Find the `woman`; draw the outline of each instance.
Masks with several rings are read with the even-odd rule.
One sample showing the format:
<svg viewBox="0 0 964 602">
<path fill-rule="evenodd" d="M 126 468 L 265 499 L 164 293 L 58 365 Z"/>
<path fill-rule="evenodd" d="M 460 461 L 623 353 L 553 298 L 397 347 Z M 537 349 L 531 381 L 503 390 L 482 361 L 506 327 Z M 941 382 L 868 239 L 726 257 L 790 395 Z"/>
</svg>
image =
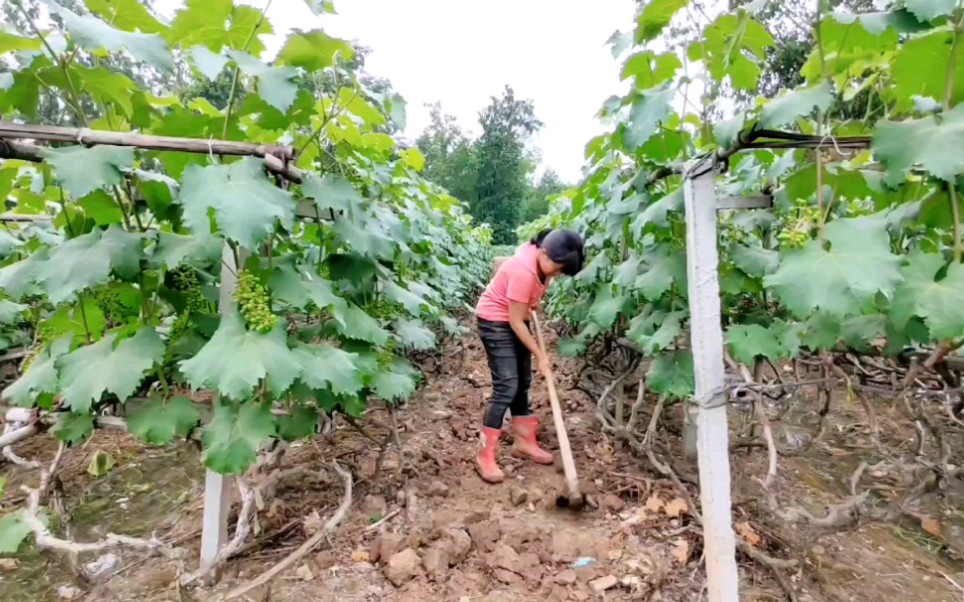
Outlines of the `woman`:
<svg viewBox="0 0 964 602">
<path fill-rule="evenodd" d="M 506 409 L 511 410 L 514 439 L 513 455 L 528 458 L 540 464 L 553 464 L 553 455 L 538 447 L 536 439 L 537 418 L 530 415 L 528 393 L 531 380 L 531 363 L 533 356 L 540 373 L 549 375 L 550 359 L 541 351 L 529 328 L 529 312 L 537 308 L 552 278 L 560 274 L 572 276 L 582 270 L 584 259 L 583 241 L 578 234 L 570 230 L 543 230 L 501 265 L 481 296 L 476 308 L 479 333 L 486 352 L 493 383 L 492 395 L 485 413 L 480 437 L 481 446 L 477 459 L 478 470 L 483 480 L 490 483 L 498 483 L 504 480 L 504 474 L 498 466 L 496 459 Z"/>
</svg>

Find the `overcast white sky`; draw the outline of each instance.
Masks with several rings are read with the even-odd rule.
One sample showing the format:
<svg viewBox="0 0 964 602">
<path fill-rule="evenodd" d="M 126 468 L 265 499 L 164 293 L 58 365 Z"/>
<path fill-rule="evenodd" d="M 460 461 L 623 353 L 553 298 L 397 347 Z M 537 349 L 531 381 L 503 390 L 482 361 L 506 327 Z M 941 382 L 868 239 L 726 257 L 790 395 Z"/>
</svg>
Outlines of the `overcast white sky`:
<svg viewBox="0 0 964 602">
<path fill-rule="evenodd" d="M 478 112 L 509 83 L 520 97 L 531 98 L 545 127 L 534 141 L 545 166 L 551 167 L 572 184 L 579 180 L 585 142 L 604 129 L 593 116 L 607 97 L 622 90 L 619 80 L 619 63 L 613 58 L 606 41 L 614 31 L 630 29 L 634 12 L 634 0 L 371 0 L 334 0 L 338 15 L 316 18 L 302 0 L 273 0 L 267 14 L 279 35 L 265 42 L 272 55 L 292 27 L 307 30 L 321 25 L 330 35 L 356 40 L 373 50 L 366 66 L 372 74 L 389 78 L 396 90 L 408 100 L 408 124 L 404 135 L 413 140 L 428 123 L 428 111 L 423 104 L 441 100 L 444 111 L 455 116 L 464 128 L 475 131 Z M 168 17 L 182 3 L 178 0 L 158 0 L 157 7 Z M 244 0 L 245 4 L 263 7 L 266 0 Z"/>
</svg>

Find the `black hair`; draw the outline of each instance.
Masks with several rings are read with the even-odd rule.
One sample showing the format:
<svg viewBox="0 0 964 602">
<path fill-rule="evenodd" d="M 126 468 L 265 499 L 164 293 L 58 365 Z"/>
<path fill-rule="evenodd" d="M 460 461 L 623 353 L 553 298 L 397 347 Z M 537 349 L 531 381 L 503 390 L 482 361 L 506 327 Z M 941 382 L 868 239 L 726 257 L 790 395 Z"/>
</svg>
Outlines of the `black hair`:
<svg viewBox="0 0 964 602">
<path fill-rule="evenodd" d="M 574 231 L 566 229 L 544 229 L 531 238 L 529 243 L 545 250 L 548 257 L 553 261 L 562 265 L 564 275 L 574 276 L 582 269 L 584 262 L 584 244 L 580 235 Z"/>
</svg>

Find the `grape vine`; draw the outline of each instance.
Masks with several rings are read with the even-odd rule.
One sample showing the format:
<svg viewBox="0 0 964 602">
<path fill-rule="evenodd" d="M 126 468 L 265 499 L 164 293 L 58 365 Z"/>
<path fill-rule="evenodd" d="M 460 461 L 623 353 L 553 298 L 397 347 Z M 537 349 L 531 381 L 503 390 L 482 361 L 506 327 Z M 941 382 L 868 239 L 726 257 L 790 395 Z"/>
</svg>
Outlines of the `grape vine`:
<svg viewBox="0 0 964 602">
<path fill-rule="evenodd" d="M 260 10 L 230 2 L 186 2 L 168 26 L 135 3 L 89 3 L 83 15 L 50 1 L 56 22 L 29 19 L 29 29 L 0 35 L 0 52 L 12 67 L 0 86 L 0 107 L 5 125 L 44 122 L 89 128 L 88 132 L 193 138 L 201 152 L 179 152 L 118 144 L 0 142 L 0 187 L 18 218 L 0 233 L 0 324 L 30 348 L 19 378 L 2 392 L 5 404 L 58 411 L 53 434 L 72 445 L 90 436 L 99 407 L 140 401 L 127 415 L 130 433 L 153 445 L 186 436 L 203 415 L 193 403 L 172 391 L 211 389 L 219 394 L 210 419 L 201 426 L 205 466 L 220 473 L 244 473 L 266 440 L 310 437 L 321 412 L 360 413 L 370 400 L 399 401 L 415 392 L 420 376 L 405 354 L 436 347 L 444 337 L 462 332 L 452 313 L 462 310 L 488 276 L 490 230 L 472 223 L 462 204 L 419 175 L 425 163 L 418 150 L 400 147 L 391 135 L 405 126 L 405 101 L 396 93 L 368 88 L 352 62 L 355 47 L 318 29 L 292 32 L 270 64 L 261 60 L 263 36 L 274 31 Z M 263 148 L 282 144 L 291 148 L 280 175 L 257 152 L 241 157 L 212 153 L 210 140 L 244 141 Z M 239 266 L 236 290 L 225 307 L 218 304 L 223 252 L 251 256 Z M 18 543 L 28 535 L 13 516 L 0 520 L 1 539 Z M 218 96 L 213 83 L 226 71 L 234 82 L 226 99 Z"/>
</svg>

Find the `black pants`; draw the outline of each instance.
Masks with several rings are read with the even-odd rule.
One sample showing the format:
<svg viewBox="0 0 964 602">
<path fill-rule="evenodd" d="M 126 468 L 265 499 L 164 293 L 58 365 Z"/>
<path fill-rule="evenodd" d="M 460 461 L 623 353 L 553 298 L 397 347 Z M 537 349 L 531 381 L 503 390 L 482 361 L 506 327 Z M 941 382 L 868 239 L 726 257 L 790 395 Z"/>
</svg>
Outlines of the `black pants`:
<svg viewBox="0 0 964 602">
<path fill-rule="evenodd" d="M 515 334 L 508 322 L 495 322 L 479 319 L 478 324 L 479 334 L 485 349 L 490 369 L 493 391 L 483 419 L 484 426 L 501 430 L 506 410 L 510 410 L 513 417 L 526 416 L 530 414 L 528 393 L 531 382 L 531 353 Z"/>
</svg>

